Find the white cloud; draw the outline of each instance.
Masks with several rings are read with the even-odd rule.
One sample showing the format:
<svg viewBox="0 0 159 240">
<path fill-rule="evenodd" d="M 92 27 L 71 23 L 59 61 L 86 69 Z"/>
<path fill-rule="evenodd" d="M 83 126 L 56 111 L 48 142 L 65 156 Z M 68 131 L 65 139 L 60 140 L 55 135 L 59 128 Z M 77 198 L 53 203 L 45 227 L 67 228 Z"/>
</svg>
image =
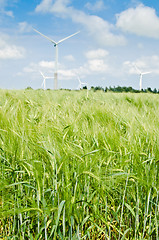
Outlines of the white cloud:
<svg viewBox="0 0 159 240">
<path fill-rule="evenodd" d="M 65 60 L 73 62 L 74 60 L 75 62 L 75 59 L 73 55 L 68 55 L 64 57 Z"/>
<path fill-rule="evenodd" d="M 69 79 L 69 80 L 75 77 L 76 75 L 74 71 L 75 70 L 69 70 L 71 69 L 68 70 L 64 69 L 60 69 L 58 73 L 60 78 L 61 79 L 65 79 L 65 80 Z"/>
<path fill-rule="evenodd" d="M 103 59 L 91 59 L 93 60 L 89 60 L 88 63 L 88 69 L 93 72 L 104 73 L 102 72 L 107 72 L 109 68 L 107 64 L 105 63 Z"/>
<path fill-rule="evenodd" d="M 116 29 L 113 25 L 110 24 L 102 18 L 95 15 L 91 15 L 87 14 L 82 11 L 78 10 L 68 4 L 70 4 L 70 0 L 54 0 L 56 1 L 48 0 L 42 0 L 40 4 L 36 7 L 35 11 L 38 12 L 47 13 L 49 12 L 55 14 L 59 17 L 64 18 L 71 18 L 73 22 L 80 24 L 85 28 L 89 35 L 91 35 L 100 45 L 105 46 L 109 45 L 112 46 L 121 45 L 125 45 L 126 43 L 126 39 L 121 35 L 116 34 L 113 32 L 117 30 Z"/>
<path fill-rule="evenodd" d="M 99 49 L 101 48 L 94 50 L 87 51 L 85 55 L 88 60 L 86 64 L 85 63 L 84 68 L 88 70 L 87 72 L 86 70 L 84 71 L 88 74 L 86 75 L 93 73 L 91 72 L 96 73 L 94 72 L 98 73 L 102 73 L 107 72 L 111 69 L 110 68 L 107 63 L 106 58 L 109 54 L 109 52 L 104 49 Z"/>
<path fill-rule="evenodd" d="M 37 63 L 33 62 L 32 62 L 27 66 L 23 68 L 23 73 L 18 73 L 19 75 L 26 74 L 32 74 L 32 77 L 39 75 L 39 71 L 41 71 L 46 75 L 53 76 L 54 74 L 54 69 L 55 65 L 54 62 L 50 61 L 44 61 L 44 60 Z M 66 69 L 65 66 L 59 65 L 58 74 L 58 79 L 61 80 L 68 80 L 73 79 L 76 75 L 77 77 L 77 69 Z"/>
<path fill-rule="evenodd" d="M 136 74 L 138 73 L 134 65 L 136 65 L 141 72 L 145 72 L 150 71 L 152 75 L 153 74 L 159 75 L 159 56 L 157 55 L 153 55 L 151 56 L 147 56 L 139 58 L 134 61 L 130 62 L 132 61 L 125 61 L 123 64 L 123 70 L 129 74 Z"/>
<path fill-rule="evenodd" d="M 3 49 L 0 49 L 0 59 L 17 59 L 22 58 L 24 57 L 24 53 L 23 48 L 15 46 L 16 45 L 11 45 L 13 46 L 7 46 Z"/>
<path fill-rule="evenodd" d="M 87 59 L 89 60 L 85 62 L 83 66 L 80 66 L 76 68 L 68 68 L 64 65 L 60 65 L 59 63 L 58 72 L 59 80 L 70 80 L 76 78 L 77 76 L 78 75 L 83 78 L 84 77 L 92 74 L 98 74 L 103 73 L 110 72 L 110 68 L 106 62 L 102 57 L 107 55 L 105 55 L 103 54 L 101 58 L 101 54 L 98 55 L 99 58 L 93 58 L 93 55 Z M 34 75 L 34 74 L 38 74 L 39 70 L 44 71 L 44 73 L 49 74 L 53 74 L 54 70 L 54 62 L 50 61 L 44 61 L 44 60 L 37 63 L 32 62 L 27 66 L 23 69 L 23 73 L 30 73 Z"/>
<path fill-rule="evenodd" d="M 79 11 L 79 13 L 78 14 L 74 12 L 73 12 L 72 16 L 72 20 L 83 25 L 91 36 L 102 46 L 110 46 L 125 45 L 126 43 L 126 42 L 125 38 L 121 35 L 117 35 L 112 32 L 112 30 L 115 30 L 114 26 L 110 24 L 106 21 L 99 17 L 94 15 L 88 15 L 84 13 Z"/>
<path fill-rule="evenodd" d="M 130 8 L 124 11 L 117 15 L 117 24 L 116 22 L 117 27 L 121 29 L 126 32 L 133 33 L 140 36 L 144 36 L 154 38 L 159 38 L 159 18 L 156 14 L 156 13 L 155 9 L 145 6 L 142 3 L 135 8 Z"/>
<path fill-rule="evenodd" d="M 85 6 L 88 10 L 95 11 L 99 11 L 104 9 L 105 8 L 103 0 L 99 0 L 95 2 L 95 4 L 90 3 L 92 2 L 87 2 L 85 5 Z"/>
<path fill-rule="evenodd" d="M 127 73 L 125 74 L 130 74 L 131 75 L 132 74 L 136 74 L 137 72 L 137 71 L 134 66 L 133 64 L 135 63 L 130 61 L 126 61 L 124 62 L 123 63 L 123 70 L 122 68 L 123 72 Z"/>
<path fill-rule="evenodd" d="M 19 31 L 23 33 L 24 32 L 28 32 L 32 31 L 32 26 L 25 21 L 23 22 L 21 22 L 17 25 L 19 25 Z"/>
<path fill-rule="evenodd" d="M 17 46 L 13 44 L 9 44 L 7 41 L 3 40 L 9 37 L 5 36 L 1 35 L 3 36 L 0 39 L 0 59 L 19 59 L 24 57 L 25 53 L 25 49 L 23 47 Z"/>
<path fill-rule="evenodd" d="M 8 1 L 6 0 L 0 0 L 0 11 L 1 15 L 5 15 L 10 17 L 14 17 L 14 15 L 12 11 L 6 11 L 5 8 L 8 4 Z"/>
<path fill-rule="evenodd" d="M 8 16 L 13 18 L 14 16 L 13 12 L 11 11 L 3 11 L 1 12 Z"/>
<path fill-rule="evenodd" d="M 50 70 L 52 71 L 54 69 L 55 65 L 53 61 L 43 61 L 45 60 L 41 61 L 37 63 L 31 62 L 28 66 L 24 67 L 23 71 L 27 73 L 29 73 L 38 72 L 39 70 L 50 71 Z"/>
<path fill-rule="evenodd" d="M 38 5 L 37 6 L 35 10 L 37 12 L 41 12 L 45 13 L 50 12 L 62 13 L 66 12 L 67 15 L 67 5 L 71 2 L 68 0 L 55 0 L 53 4 L 53 0 L 42 0 L 40 4 Z"/>
<path fill-rule="evenodd" d="M 40 61 L 39 63 L 39 67 L 48 68 L 49 69 L 53 69 L 55 65 L 53 61 Z"/>
<path fill-rule="evenodd" d="M 99 58 L 103 58 L 107 56 L 108 55 L 109 55 L 108 51 L 107 51 L 103 49 L 100 49 L 100 48 L 96 50 L 91 50 L 87 52 L 85 53 L 87 54 L 85 54 L 88 59 L 93 59 L 94 58 L 98 59 Z"/>
<path fill-rule="evenodd" d="M 151 71 L 153 75 L 154 74 L 157 74 L 158 76 L 159 72 L 159 56 L 157 55 L 154 55 L 150 56 L 142 57 L 136 60 L 136 62 L 135 62 L 138 67 L 143 71 Z"/>
<path fill-rule="evenodd" d="M 30 63 L 29 66 L 27 66 L 23 68 L 23 72 L 28 73 L 32 73 L 36 71 L 38 71 L 37 65 L 34 63 Z M 19 74 L 20 74 L 20 73 L 19 72 Z"/>
</svg>

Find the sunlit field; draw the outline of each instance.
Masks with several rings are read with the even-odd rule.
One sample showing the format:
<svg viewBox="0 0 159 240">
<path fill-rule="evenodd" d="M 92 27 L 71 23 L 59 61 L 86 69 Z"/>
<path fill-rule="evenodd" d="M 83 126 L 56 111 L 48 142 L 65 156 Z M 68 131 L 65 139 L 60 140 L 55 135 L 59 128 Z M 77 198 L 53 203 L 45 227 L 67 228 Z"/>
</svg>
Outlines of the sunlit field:
<svg viewBox="0 0 159 240">
<path fill-rule="evenodd" d="M 87 90 L 75 91 L 30 90 L 20 91 L 14 91 L 0 90 L 0 204 L 0 239 L 29 240 L 40 239 L 88 239 L 95 240 L 99 239 L 106 240 L 126 239 L 137 240 L 148 239 L 159 240 L 159 102 L 159 95 L 147 93 L 105 93 L 101 91 L 90 91 L 87 98 Z"/>
</svg>

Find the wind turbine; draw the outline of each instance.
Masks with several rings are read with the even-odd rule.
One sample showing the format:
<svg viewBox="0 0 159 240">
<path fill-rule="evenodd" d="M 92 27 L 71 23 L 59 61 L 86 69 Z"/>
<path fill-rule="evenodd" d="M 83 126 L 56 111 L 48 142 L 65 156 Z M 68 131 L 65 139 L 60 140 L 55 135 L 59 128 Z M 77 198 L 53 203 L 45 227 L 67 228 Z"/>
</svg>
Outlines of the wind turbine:
<svg viewBox="0 0 159 240">
<path fill-rule="evenodd" d="M 140 76 L 140 84 L 139 82 L 140 90 L 141 92 L 142 88 L 142 81 L 143 75 L 145 75 L 150 73 L 152 72 L 143 72 L 140 70 L 139 69 L 134 63 L 134 65 L 135 67 Z"/>
<path fill-rule="evenodd" d="M 82 85 L 87 87 L 87 98 L 88 96 L 88 84 L 83 82 L 82 83 L 79 76 L 77 76 L 78 78 L 79 83 L 78 88 L 81 89 L 82 89 Z"/>
<path fill-rule="evenodd" d="M 58 44 L 59 44 L 68 39 L 69 38 L 70 38 L 79 33 L 80 31 L 77 32 L 69 36 L 64 38 L 57 42 L 56 42 L 50 38 L 46 36 L 40 32 L 33 28 L 34 31 L 38 33 L 42 36 L 48 40 L 52 43 L 53 43 L 56 50 L 55 59 L 55 65 L 54 80 L 54 89 L 57 89 L 57 84 L 58 86 L 57 82 L 58 80 L 57 81 L 58 75 Z"/>
<path fill-rule="evenodd" d="M 40 71 L 39 71 L 43 78 L 42 86 L 44 87 L 44 90 L 46 90 L 46 81 L 45 83 L 46 79 L 50 79 L 54 77 L 48 77 L 44 76 L 44 74 Z"/>
<path fill-rule="evenodd" d="M 77 75 L 79 83 L 78 88 L 81 89 L 82 89 L 82 85 L 89 87 L 87 85 L 89 84 L 81 82 L 79 75 L 78 77 Z"/>
</svg>

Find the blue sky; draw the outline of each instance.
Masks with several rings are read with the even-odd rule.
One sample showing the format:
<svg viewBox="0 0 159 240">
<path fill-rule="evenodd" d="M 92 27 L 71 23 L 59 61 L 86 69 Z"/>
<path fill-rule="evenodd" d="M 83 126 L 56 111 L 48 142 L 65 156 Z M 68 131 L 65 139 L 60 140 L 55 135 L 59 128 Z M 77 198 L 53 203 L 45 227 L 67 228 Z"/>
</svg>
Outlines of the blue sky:
<svg viewBox="0 0 159 240">
<path fill-rule="evenodd" d="M 34 28 L 56 41 L 66 37 L 80 30 L 80 33 L 65 41 L 59 45 L 58 82 L 58 88 L 64 88 L 77 89 L 79 84 L 78 79 L 79 76 L 82 82 L 87 82 L 89 86 L 131 86 L 139 90 L 139 73 L 135 67 L 135 64 L 141 72 L 152 72 L 143 76 L 142 88 L 150 87 L 159 89 L 159 4 L 158 0 L 145 0 L 141 1 L 135 0 L 125 0 L 121 1 L 117 0 L 63 0 L 0 0 L 0 88 L 13 89 L 23 89 L 29 86 L 35 89 L 40 88 L 42 83 L 43 79 L 39 72 L 42 71 L 45 76 L 53 76 L 55 64 L 55 48 L 49 41 L 32 30 Z M 46 88 L 53 88 L 53 79 L 46 79 Z"/>
</svg>

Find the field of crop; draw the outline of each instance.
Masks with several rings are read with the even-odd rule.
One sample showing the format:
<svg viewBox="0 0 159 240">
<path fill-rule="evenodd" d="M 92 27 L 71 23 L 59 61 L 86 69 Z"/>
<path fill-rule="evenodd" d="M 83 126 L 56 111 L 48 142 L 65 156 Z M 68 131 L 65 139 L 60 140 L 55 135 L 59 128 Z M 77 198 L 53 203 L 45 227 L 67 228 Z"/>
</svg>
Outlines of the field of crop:
<svg viewBox="0 0 159 240">
<path fill-rule="evenodd" d="M 93 240 L 102 239 L 107 239 L 111 240 L 122 239 L 140 240 L 144 239 L 159 240 L 159 230 L 159 96 L 154 94 L 110 93 L 89 91 L 88 98 L 85 90 L 79 91 L 54 91 L 32 90 L 18 91 L 0 90 L 0 216 L 0 239 L 7 239 L 25 240 L 42 239 L 89 239 Z"/>
</svg>

